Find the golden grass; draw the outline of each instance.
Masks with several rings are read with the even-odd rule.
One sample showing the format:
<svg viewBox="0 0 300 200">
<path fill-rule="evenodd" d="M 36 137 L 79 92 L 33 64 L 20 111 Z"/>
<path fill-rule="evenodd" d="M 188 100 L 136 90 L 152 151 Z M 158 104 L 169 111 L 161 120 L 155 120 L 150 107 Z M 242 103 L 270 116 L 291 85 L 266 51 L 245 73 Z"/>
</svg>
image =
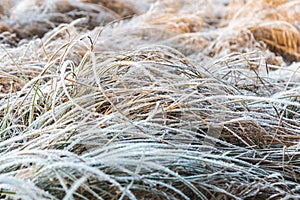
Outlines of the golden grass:
<svg viewBox="0 0 300 200">
<path fill-rule="evenodd" d="M 159 17 L 156 16 L 156 17 L 149 22 L 149 24 L 154 25 L 161 25 L 166 26 L 166 29 L 172 32 L 176 32 L 180 34 L 187 33 L 192 33 L 197 32 L 201 29 L 202 25 L 201 18 L 191 15 L 184 15 L 179 17 L 175 14 L 170 16 L 164 14 L 163 16 Z"/>
<path fill-rule="evenodd" d="M 288 64 L 294 61 L 299 61 L 299 39 L 300 35 L 299 30 L 295 25 L 299 20 L 299 16 L 295 12 L 300 6 L 300 1 L 291 1 L 279 0 L 277 1 L 261 0 L 250 1 L 234 0 L 230 2 L 230 4 L 227 19 L 234 21 L 244 26 L 238 27 L 240 29 L 248 28 L 258 42 L 263 42 L 269 50 L 283 57 Z"/>
<path fill-rule="evenodd" d="M 296 61 L 300 61 L 300 34 L 296 29 L 292 30 L 287 27 L 279 26 L 281 27 L 275 26 L 256 26 L 258 27 L 253 27 L 250 29 L 254 36 L 256 40 L 264 42 L 268 47 L 270 50 L 280 55 L 285 58 L 287 62 Z"/>
</svg>

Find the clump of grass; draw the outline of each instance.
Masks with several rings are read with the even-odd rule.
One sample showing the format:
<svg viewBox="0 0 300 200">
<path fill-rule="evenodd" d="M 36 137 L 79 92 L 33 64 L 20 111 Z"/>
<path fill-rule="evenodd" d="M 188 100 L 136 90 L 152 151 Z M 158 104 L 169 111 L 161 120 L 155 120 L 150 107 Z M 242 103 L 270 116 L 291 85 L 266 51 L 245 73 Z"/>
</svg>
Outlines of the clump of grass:
<svg viewBox="0 0 300 200">
<path fill-rule="evenodd" d="M 131 8 L 129 3 L 115 2 L 114 6 L 118 6 L 113 8 L 111 3 L 103 1 L 80 1 L 59 0 L 51 1 L 25 0 L 20 1 L 8 0 L 1 3 L 0 10 L 0 32 L 8 31 L 15 34 L 15 40 L 19 41 L 23 39 L 31 38 L 35 36 L 42 37 L 48 32 L 59 25 L 65 23 L 70 23 L 75 20 L 83 17 L 85 22 L 80 25 L 82 29 L 92 29 L 97 26 L 106 24 L 121 17 L 127 16 L 131 16 L 135 13 Z"/>
<path fill-rule="evenodd" d="M 251 31 L 256 39 L 260 41 L 263 41 L 271 50 L 276 52 L 281 55 L 289 62 L 295 60 L 300 60 L 299 50 L 300 46 L 300 33 L 296 30 L 292 28 L 290 29 L 289 27 L 281 28 L 277 26 L 274 27 L 270 26 L 259 26 L 257 27 L 252 27 Z"/>
<path fill-rule="evenodd" d="M 166 24 L 157 24 L 150 15 L 159 11 L 153 9 L 128 21 L 120 21 L 89 31 L 80 27 L 81 19 L 56 27 L 41 38 L 22 43 L 17 47 L 3 47 L 1 76 L 12 81 L 11 85 L 3 84 L 0 101 L 0 196 L 5 199 L 187 199 L 279 199 L 299 198 L 299 113 L 299 83 L 292 78 L 296 71 L 289 72 L 292 68 L 279 69 L 292 76 L 284 78 L 275 76 L 277 66 L 268 66 L 265 51 L 257 51 L 263 45 L 255 40 L 250 31 L 238 29 L 227 37 L 216 30 L 233 30 L 236 22 L 222 28 L 220 23 L 206 24 L 207 34 L 202 26 L 197 31 L 184 33 Z M 205 47 L 200 45 L 192 51 L 186 51 L 182 44 L 196 44 L 194 39 L 203 37 L 209 39 L 205 44 L 207 49 L 200 53 L 195 50 Z M 181 13 L 192 8 L 188 3 L 174 5 Z M 184 19 L 185 14 L 178 18 L 169 13 L 171 20 Z M 249 40 L 243 41 L 238 37 L 241 33 Z M 244 51 L 237 52 L 243 44 L 247 47 Z M 172 34 L 154 35 L 159 31 Z M 164 4 L 157 4 L 157 9 L 164 8 Z M 226 49 L 233 41 L 236 46 Z M 191 15 L 200 18 L 207 14 Z"/>
<path fill-rule="evenodd" d="M 228 18 L 234 21 L 237 21 L 242 23 L 244 27 L 248 27 L 257 41 L 264 42 L 270 50 L 283 57 L 288 64 L 294 61 L 299 61 L 299 28 L 297 31 L 296 23 L 300 18 L 296 15 L 291 14 L 299 7 L 299 1 L 293 1 L 291 2 L 283 0 L 276 1 L 260 0 L 256 1 L 247 1 L 247 3 L 241 7 L 242 1 L 233 1 L 230 7 Z"/>
</svg>

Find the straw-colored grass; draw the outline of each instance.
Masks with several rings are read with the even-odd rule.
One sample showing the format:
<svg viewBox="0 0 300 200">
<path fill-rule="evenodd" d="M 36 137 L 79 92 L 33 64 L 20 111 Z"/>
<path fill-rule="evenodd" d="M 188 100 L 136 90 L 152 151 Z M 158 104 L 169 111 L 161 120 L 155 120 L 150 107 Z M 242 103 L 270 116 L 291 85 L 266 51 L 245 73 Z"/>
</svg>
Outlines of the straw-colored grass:
<svg viewBox="0 0 300 200">
<path fill-rule="evenodd" d="M 300 132 L 300 77 L 297 53 L 299 48 L 297 27 L 292 24 L 290 17 L 279 19 L 263 18 L 264 13 L 296 5 L 300 1 L 259 1 L 224 5 L 219 1 L 142 1 L 119 1 L 111 8 L 108 1 L 23 1 L 5 0 L 0 9 L 2 23 L 8 28 L 1 34 L 0 65 L 0 199 L 300 199 L 300 154 L 299 150 Z M 30 22 L 44 26 L 43 32 L 36 31 L 40 26 L 31 27 Z M 32 6 L 19 11 L 21 4 L 28 6 L 30 2 Z M 37 15 L 33 19 L 29 12 L 33 12 Z M 234 9 L 240 11 L 232 15 Z"/>
<path fill-rule="evenodd" d="M 256 26 L 258 27 L 253 27 L 251 30 L 256 40 L 263 41 L 270 49 L 271 50 L 283 56 L 284 56 L 287 61 L 291 61 L 300 60 L 300 33 L 296 30 L 290 30 L 289 27 L 284 27 L 260 26 Z"/>
</svg>

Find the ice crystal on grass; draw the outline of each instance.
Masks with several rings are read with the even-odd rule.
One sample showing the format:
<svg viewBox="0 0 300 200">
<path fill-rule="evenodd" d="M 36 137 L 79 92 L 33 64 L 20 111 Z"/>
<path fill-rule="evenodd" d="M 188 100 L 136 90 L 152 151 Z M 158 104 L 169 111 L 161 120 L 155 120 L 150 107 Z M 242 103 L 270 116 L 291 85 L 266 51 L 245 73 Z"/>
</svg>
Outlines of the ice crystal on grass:
<svg viewBox="0 0 300 200">
<path fill-rule="evenodd" d="M 0 7 L 0 44 L 0 197 L 4 199 L 277 199 L 299 198 L 299 124 L 299 98 L 298 45 L 297 15 L 291 14 L 296 12 L 299 1 L 269 1 L 265 0 L 249 1 L 198 1 L 142 1 L 138 3 L 130 0 L 106 1 L 60 1 L 2 0 Z"/>
</svg>

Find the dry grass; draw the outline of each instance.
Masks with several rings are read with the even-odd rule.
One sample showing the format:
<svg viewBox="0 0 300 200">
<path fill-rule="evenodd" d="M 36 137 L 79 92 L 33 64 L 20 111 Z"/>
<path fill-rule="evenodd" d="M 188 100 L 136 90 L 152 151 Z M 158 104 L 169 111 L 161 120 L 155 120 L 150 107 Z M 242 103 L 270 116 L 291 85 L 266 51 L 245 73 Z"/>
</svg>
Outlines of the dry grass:
<svg viewBox="0 0 300 200">
<path fill-rule="evenodd" d="M 292 30 L 288 28 L 290 27 L 278 26 L 259 26 L 251 28 L 251 31 L 253 34 L 256 40 L 261 41 L 263 41 L 268 47 L 271 51 L 275 52 L 280 55 L 281 55 L 285 58 L 287 62 L 295 61 L 299 61 L 300 59 L 300 33 L 296 30 Z"/>
<path fill-rule="evenodd" d="M 242 21 L 246 22 L 245 26 L 250 26 L 249 29 L 252 33 L 257 41 L 263 41 L 268 47 L 271 51 L 283 57 L 287 63 L 300 60 L 299 53 L 299 40 L 300 34 L 298 24 L 299 20 L 299 16 L 295 12 L 300 6 L 299 1 L 287 1 L 283 0 L 273 1 L 262 0 L 248 1 L 245 5 L 245 2 L 237 0 L 238 1 L 231 1 L 230 12 L 229 10 L 228 19 L 235 21 Z"/>
<path fill-rule="evenodd" d="M 1 35 L 0 64 L 0 195 L 2 199 L 296 199 L 300 198 L 299 141 L 300 137 L 299 64 L 299 43 L 296 16 L 288 15 L 283 8 L 289 8 L 293 12 L 300 1 L 250 1 L 245 3 L 233 1 L 226 5 L 212 1 L 144 1 L 139 3 L 132 1 L 117 1 L 115 5 L 108 1 L 24 1 L 4 0 L 0 10 L 3 27 Z M 279 11 L 283 13 L 281 18 L 273 17 Z M 28 12 L 33 12 L 37 15 L 32 19 Z M 20 10 L 20 5 L 28 5 Z"/>
</svg>

